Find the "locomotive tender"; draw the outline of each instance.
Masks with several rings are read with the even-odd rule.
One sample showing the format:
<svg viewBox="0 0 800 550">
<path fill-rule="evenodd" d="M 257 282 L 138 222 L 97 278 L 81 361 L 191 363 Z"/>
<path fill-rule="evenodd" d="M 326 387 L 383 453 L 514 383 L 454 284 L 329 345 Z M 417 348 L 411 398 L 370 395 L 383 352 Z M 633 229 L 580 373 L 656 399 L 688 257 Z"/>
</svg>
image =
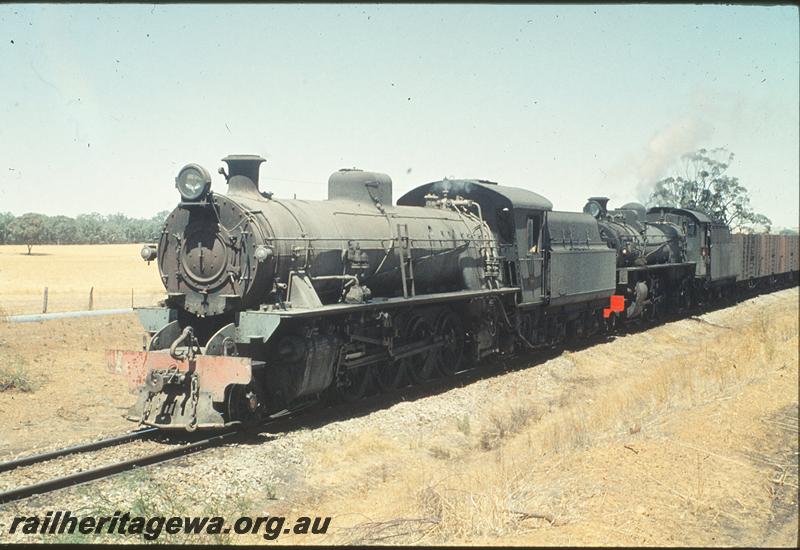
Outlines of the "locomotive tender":
<svg viewBox="0 0 800 550">
<path fill-rule="evenodd" d="M 143 351 L 109 351 L 110 369 L 126 376 L 138 399 L 127 418 L 145 425 L 193 430 L 257 421 L 332 394 L 345 401 L 359 399 L 374 386 L 382 392 L 463 370 L 489 355 L 555 345 L 567 339 L 614 329 L 617 323 L 690 308 L 694 303 L 728 298 L 742 281 L 742 268 L 728 229 L 698 212 L 672 208 L 646 209 L 635 202 L 609 212 L 606 197 L 591 198 L 582 213 L 552 211 L 552 203 L 537 193 L 484 180 L 443 180 L 419 186 L 392 203 L 392 181 L 386 174 L 343 169 L 329 177 L 327 201 L 281 200 L 259 189 L 260 156 L 237 155 L 225 157 L 228 193 L 211 193 L 211 177 L 200 165 L 186 165 L 175 180 L 182 200 L 167 218 L 159 242 L 141 249 L 145 261 L 156 261 L 168 297 L 157 307 L 136 308 L 149 338 Z M 778 275 L 794 283 L 797 278 L 797 245 L 795 240 Z M 775 284 L 775 271 L 754 277 L 749 267 L 747 282 L 751 287 L 766 279 Z"/>
</svg>

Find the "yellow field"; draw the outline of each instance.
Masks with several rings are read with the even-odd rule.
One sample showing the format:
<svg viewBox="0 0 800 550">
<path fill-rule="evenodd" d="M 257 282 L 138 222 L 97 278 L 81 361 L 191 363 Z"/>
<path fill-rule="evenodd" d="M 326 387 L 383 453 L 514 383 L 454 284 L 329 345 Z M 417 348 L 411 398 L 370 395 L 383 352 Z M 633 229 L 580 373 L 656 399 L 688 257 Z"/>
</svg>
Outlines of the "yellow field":
<svg viewBox="0 0 800 550">
<path fill-rule="evenodd" d="M 0 309 L 5 315 L 42 312 L 43 288 L 48 287 L 48 312 L 83 310 L 88 308 L 90 287 L 94 287 L 94 309 L 131 307 L 131 290 L 135 306 L 149 305 L 164 297 L 164 291 L 155 262 L 148 265 L 139 256 L 140 244 L 123 244 L 119 245 L 50 245 L 34 246 L 31 256 L 26 254 L 27 248 L 23 245 L 10 245 L 0 246 Z"/>
</svg>

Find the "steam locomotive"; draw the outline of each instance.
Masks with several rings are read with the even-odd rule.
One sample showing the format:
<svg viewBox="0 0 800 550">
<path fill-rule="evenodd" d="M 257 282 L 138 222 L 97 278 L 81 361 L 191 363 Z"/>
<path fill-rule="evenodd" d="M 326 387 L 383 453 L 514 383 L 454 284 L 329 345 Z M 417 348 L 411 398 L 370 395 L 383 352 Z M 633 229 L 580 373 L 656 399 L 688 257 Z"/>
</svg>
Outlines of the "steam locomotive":
<svg viewBox="0 0 800 550">
<path fill-rule="evenodd" d="M 769 270 L 755 269 L 754 248 L 737 247 L 727 227 L 696 211 L 673 208 L 646 208 L 634 202 L 609 211 L 606 197 L 592 197 L 581 213 L 553 211 L 551 202 L 537 193 L 484 180 L 446 179 L 415 187 L 392 204 L 392 182 L 388 175 L 352 169 L 330 175 L 327 201 L 282 200 L 259 188 L 260 156 L 236 155 L 222 159 L 228 166 L 219 170 L 229 186 L 226 194 L 212 193 L 210 173 L 194 163 L 183 167 L 174 181 L 182 199 L 166 220 L 159 242 L 142 247 L 142 259 L 155 262 L 168 296 L 159 306 L 136 309 L 148 337 L 143 351 L 108 351 L 108 368 L 127 377 L 130 389 L 139 395 L 127 418 L 144 425 L 192 430 L 260 421 L 329 396 L 349 402 L 375 389 L 386 392 L 470 368 L 487 356 L 556 345 L 566 340 L 617 329 L 619 324 L 688 310 L 696 305 L 733 298 L 739 289 L 798 282 L 797 238 L 786 246 L 779 262 Z"/>
</svg>

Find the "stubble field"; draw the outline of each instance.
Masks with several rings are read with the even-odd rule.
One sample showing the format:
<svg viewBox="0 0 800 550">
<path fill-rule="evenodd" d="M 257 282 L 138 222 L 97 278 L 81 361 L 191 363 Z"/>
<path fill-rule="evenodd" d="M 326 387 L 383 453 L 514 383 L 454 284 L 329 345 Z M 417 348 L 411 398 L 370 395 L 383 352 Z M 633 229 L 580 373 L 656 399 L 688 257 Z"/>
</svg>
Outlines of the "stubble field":
<svg viewBox="0 0 800 550">
<path fill-rule="evenodd" d="M 7 315 L 41 313 L 43 306 L 43 289 L 48 286 L 48 312 L 84 310 L 89 307 L 89 291 L 93 287 L 93 309 L 111 309 L 131 306 L 131 290 L 135 306 L 149 305 L 164 296 L 156 264 L 146 264 L 139 255 L 140 244 L 120 244 L 116 245 L 50 245 L 34 246 L 29 256 L 24 245 L 0 245 L 0 312 Z"/>
</svg>

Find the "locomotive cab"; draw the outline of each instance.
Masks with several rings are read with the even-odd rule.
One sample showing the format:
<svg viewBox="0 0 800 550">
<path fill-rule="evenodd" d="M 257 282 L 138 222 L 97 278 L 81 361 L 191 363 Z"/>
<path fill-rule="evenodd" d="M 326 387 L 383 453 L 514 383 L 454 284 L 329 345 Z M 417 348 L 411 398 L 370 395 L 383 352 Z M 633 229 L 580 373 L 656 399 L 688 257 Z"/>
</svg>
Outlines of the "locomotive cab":
<svg viewBox="0 0 800 550">
<path fill-rule="evenodd" d="M 686 260 L 696 264 L 696 270 L 695 275 L 698 279 L 707 280 L 709 285 L 719 284 L 735 278 L 740 269 L 738 257 L 734 252 L 734 245 L 729 229 L 725 224 L 717 223 L 706 214 L 702 212 L 688 209 L 668 207 L 653 207 L 647 211 L 647 220 L 654 223 L 672 223 L 682 228 L 686 236 Z"/>
</svg>

